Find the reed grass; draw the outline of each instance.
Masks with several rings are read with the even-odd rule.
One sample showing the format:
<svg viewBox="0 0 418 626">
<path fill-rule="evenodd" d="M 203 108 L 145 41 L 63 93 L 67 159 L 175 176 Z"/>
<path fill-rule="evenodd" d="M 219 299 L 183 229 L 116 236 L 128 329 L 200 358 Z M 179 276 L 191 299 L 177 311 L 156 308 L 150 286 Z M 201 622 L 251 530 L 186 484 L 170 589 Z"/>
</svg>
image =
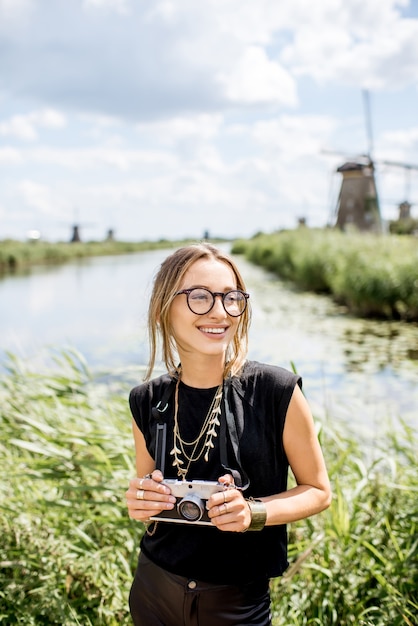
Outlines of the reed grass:
<svg viewBox="0 0 418 626">
<path fill-rule="evenodd" d="M 117 255 L 159 249 L 167 249 L 190 243 L 192 240 L 172 241 L 163 239 L 156 241 L 142 241 L 138 242 L 116 241 L 98 241 L 67 243 L 63 242 L 54 243 L 45 241 L 26 242 L 11 240 L 0 240 L 0 274 L 5 274 L 22 271 L 34 265 L 45 264 L 58 264 L 77 259 L 94 256 Z"/>
<path fill-rule="evenodd" d="M 324 429 L 321 437 L 333 488 L 333 500 L 330 509 L 320 515 L 291 526 L 289 553 L 292 563 L 284 576 L 273 583 L 274 612 L 276 625 L 365 626 L 412 626 L 417 624 L 418 606 L 418 479 L 416 473 L 417 436 L 410 426 L 403 424 L 401 430 L 387 432 L 373 451 L 362 450 L 357 440 L 344 433 L 331 433 L 328 428 Z"/>
<path fill-rule="evenodd" d="M 131 428 L 124 394 L 109 395 L 105 385 L 93 383 L 85 363 L 79 355 L 66 353 L 57 363 L 55 372 L 47 375 L 29 371 L 22 362 L 12 358 L 8 366 L 9 373 L 3 381 L 1 392 L 1 427 L 3 435 L 0 454 L 4 479 L 1 488 L 1 526 L 2 540 L 0 572 L 0 619 L 9 624 L 110 624 L 130 624 L 127 613 L 127 596 L 142 528 L 128 519 L 123 500 L 129 477 L 133 472 L 133 457 Z"/>
<path fill-rule="evenodd" d="M 130 383 L 94 377 L 80 354 L 66 351 L 55 356 L 55 366 L 43 372 L 10 355 L 6 374 L 0 379 L 0 463 L 3 478 L 0 484 L 0 622 L 7 624 L 109 626 L 130 624 L 127 601 L 143 526 L 128 519 L 123 496 L 135 467 L 127 396 Z M 418 532 L 416 455 L 418 434 L 409 427 L 390 431 L 366 451 L 355 436 L 329 422 L 322 424 L 320 435 L 334 490 L 334 500 L 328 512 L 290 526 L 290 566 L 285 576 L 272 582 L 274 626 L 317 624 L 323 626 L 340 625 L 411 626 L 418 611 Z"/>
<path fill-rule="evenodd" d="M 235 241 L 232 252 L 245 255 L 247 259 L 304 289 L 319 293 L 327 293 L 350 311 L 361 316 L 418 321 L 418 238 L 411 236 L 381 235 L 381 236 L 356 233 L 344 233 L 334 230 L 319 230 L 302 228 L 297 230 L 277 232 L 270 235 L 259 235 L 250 240 Z"/>
</svg>

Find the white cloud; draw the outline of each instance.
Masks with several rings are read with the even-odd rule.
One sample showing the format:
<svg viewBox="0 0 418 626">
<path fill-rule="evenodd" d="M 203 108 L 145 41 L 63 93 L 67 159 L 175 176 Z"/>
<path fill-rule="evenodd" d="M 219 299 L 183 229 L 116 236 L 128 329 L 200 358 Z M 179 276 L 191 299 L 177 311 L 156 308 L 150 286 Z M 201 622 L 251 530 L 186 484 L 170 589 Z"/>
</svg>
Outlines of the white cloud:
<svg viewBox="0 0 418 626">
<path fill-rule="evenodd" d="M 289 106 L 297 105 L 296 88 L 295 81 L 288 72 L 276 62 L 269 60 L 264 50 L 257 46 L 250 46 L 243 53 L 241 57 L 230 72 L 220 72 L 220 79 L 223 84 L 228 99 L 236 103 L 246 104 L 267 103 L 283 104 Z"/>
<path fill-rule="evenodd" d="M 294 31 L 294 39 L 283 48 L 280 58 L 298 75 L 308 75 L 320 81 L 334 81 L 376 89 L 388 89 L 407 84 L 411 81 L 418 83 L 416 68 L 418 63 L 418 20 L 403 19 L 396 7 L 407 3 L 400 2 L 373 0 L 369 2 L 355 0 L 351 2 L 326 2 L 316 3 Z"/>
<path fill-rule="evenodd" d="M 26 114 L 20 114 L 14 115 L 6 121 L 0 122 L 0 135 L 10 136 L 27 141 L 33 141 L 37 139 L 39 135 L 39 129 L 54 129 L 63 128 L 66 124 L 66 119 L 64 115 L 53 109 L 44 109 Z"/>
<path fill-rule="evenodd" d="M 223 121 L 223 117 L 219 114 L 191 114 L 187 116 L 174 116 L 169 119 L 150 121 L 147 123 L 140 123 L 136 125 L 136 129 L 140 134 L 140 136 L 151 136 L 160 143 L 170 145 L 180 141 L 196 138 L 200 140 L 209 140 L 213 139 L 219 134 Z"/>
<path fill-rule="evenodd" d="M 117 170 L 121 172 L 148 172 L 153 168 L 177 167 L 177 156 L 161 150 L 144 150 L 122 149 L 110 147 L 90 148 L 86 147 L 78 148 L 60 148 L 40 147 L 38 148 L 15 150 L 9 148 L 0 150 L 0 161 L 6 162 L 11 158 L 17 163 L 24 163 L 28 168 L 41 167 L 50 172 L 49 177 L 52 177 L 51 171 L 63 170 L 61 176 L 73 176 L 74 172 L 87 173 L 91 176 L 96 171 L 100 176 L 109 177 Z"/>
<path fill-rule="evenodd" d="M 11 30 L 5 38 L 0 70 L 7 93 L 33 97 L 56 107 L 142 120 L 180 116 L 185 113 L 207 114 L 214 111 L 225 112 L 236 106 L 271 104 L 293 106 L 297 104 L 295 76 L 306 75 L 315 79 L 381 87 L 412 80 L 418 60 L 418 21 L 401 18 L 398 8 L 402 3 L 389 0 L 352 1 L 334 0 L 309 1 L 245 0 L 209 0 L 203 4 L 188 0 L 147 4 L 116 0 L 85 0 L 83 13 L 79 4 L 60 1 L 48 4 L 48 20 L 43 14 L 44 8 L 38 0 L 36 10 L 22 20 L 23 32 Z"/>
<path fill-rule="evenodd" d="M 305 156 L 317 156 L 320 152 L 325 138 L 330 136 L 335 127 L 335 122 L 331 119 L 325 116 L 297 116 L 283 115 L 279 120 L 259 121 L 254 125 L 253 134 L 254 138 L 263 146 L 270 151 L 283 155 L 288 160 L 293 160 Z"/>
<path fill-rule="evenodd" d="M 10 166 L 11 165 L 21 164 L 23 161 L 23 159 L 21 151 L 11 147 L 2 147 L 0 150 L 0 163 Z"/>
<path fill-rule="evenodd" d="M 412 175 L 418 180 L 418 125 L 404 130 L 389 131 L 382 134 L 380 139 L 378 157 L 381 161 L 385 160 L 394 161 L 401 163 L 406 163 L 415 166 Z"/>
</svg>

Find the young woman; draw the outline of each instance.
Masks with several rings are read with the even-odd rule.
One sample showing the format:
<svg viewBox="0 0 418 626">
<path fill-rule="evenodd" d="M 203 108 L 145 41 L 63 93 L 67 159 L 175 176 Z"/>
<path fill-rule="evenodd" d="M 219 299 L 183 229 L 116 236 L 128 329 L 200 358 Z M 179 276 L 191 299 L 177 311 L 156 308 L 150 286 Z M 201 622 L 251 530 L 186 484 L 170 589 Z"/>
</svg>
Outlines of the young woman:
<svg viewBox="0 0 418 626">
<path fill-rule="evenodd" d="M 149 307 L 150 360 L 145 383 L 133 389 L 130 396 L 136 454 L 137 477 L 131 480 L 126 496 L 130 518 L 147 523 L 129 600 L 134 626 L 266 626 L 271 624 L 269 579 L 281 575 L 288 565 L 286 524 L 316 514 L 329 506 L 331 497 L 329 481 L 310 410 L 301 391 L 301 378 L 282 368 L 246 360 L 250 312 L 249 295 L 239 271 L 232 259 L 210 244 L 197 244 L 178 249 L 163 262 L 155 279 Z M 159 337 L 168 373 L 151 380 Z M 288 466 L 294 474 L 296 486 L 287 490 Z"/>
</svg>

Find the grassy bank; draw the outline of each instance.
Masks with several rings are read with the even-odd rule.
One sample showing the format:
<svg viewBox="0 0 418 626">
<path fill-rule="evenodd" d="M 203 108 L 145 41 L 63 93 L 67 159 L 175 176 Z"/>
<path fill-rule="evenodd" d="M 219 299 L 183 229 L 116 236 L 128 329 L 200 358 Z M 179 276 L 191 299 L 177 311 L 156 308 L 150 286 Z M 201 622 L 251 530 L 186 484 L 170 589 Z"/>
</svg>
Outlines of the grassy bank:
<svg viewBox="0 0 418 626">
<path fill-rule="evenodd" d="M 377 236 L 361 234 L 345 234 L 337 231 L 325 230 L 299 229 L 254 237 L 250 240 L 235 241 L 232 252 L 244 254 L 248 260 L 259 265 L 302 288 L 316 292 L 328 294 L 355 314 L 389 319 L 418 320 L 418 238 L 403 236 Z"/>
<path fill-rule="evenodd" d="M 33 265 L 46 264 L 58 264 L 80 258 L 95 256 L 126 254 L 156 249 L 165 249 L 190 243 L 192 240 L 170 241 L 165 240 L 134 242 L 112 241 L 77 243 L 51 243 L 39 241 L 29 242 L 22 242 L 11 240 L 0 241 L 0 275 L 24 270 Z"/>
<path fill-rule="evenodd" d="M 0 462 L 3 478 L 0 484 L 0 530 L 2 537 L 0 552 L 0 619 L 4 624 L 110 626 L 130 624 L 127 599 L 142 529 L 141 525 L 128 520 L 124 502 L 124 492 L 134 468 L 132 436 L 126 398 L 129 387 L 120 382 L 118 388 L 94 381 L 80 356 L 66 353 L 60 356 L 53 373 L 37 373 L 13 358 L 0 386 Z M 390 433 L 375 445 L 372 460 L 353 436 L 327 423 L 322 429 L 321 436 L 335 495 L 331 508 L 319 516 L 290 526 L 290 567 L 285 577 L 273 583 L 274 625 L 281 626 L 316 624 L 323 626 L 373 625 L 382 626 L 412 625 L 418 608 L 418 514 L 416 504 L 418 485 L 416 466 L 417 435 L 407 428 L 401 433 Z"/>
</svg>

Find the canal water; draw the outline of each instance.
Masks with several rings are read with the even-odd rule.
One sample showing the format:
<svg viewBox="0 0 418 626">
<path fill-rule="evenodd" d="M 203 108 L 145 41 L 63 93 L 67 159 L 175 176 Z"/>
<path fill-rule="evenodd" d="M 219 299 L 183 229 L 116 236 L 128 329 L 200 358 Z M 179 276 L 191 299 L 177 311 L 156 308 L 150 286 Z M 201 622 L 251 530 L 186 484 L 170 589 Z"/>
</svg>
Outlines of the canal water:
<svg viewBox="0 0 418 626">
<path fill-rule="evenodd" d="M 402 419 L 418 428 L 418 324 L 362 320 L 350 316 L 326 297 L 298 292 L 263 270 L 238 257 L 238 262 L 251 294 L 253 317 L 251 329 L 249 358 L 296 369 L 303 377 L 305 393 L 315 414 L 319 417 L 343 422 L 376 436 L 391 425 L 396 428 Z M 25 275 L 6 277 L 0 280 L 0 371 L 6 367 L 9 352 L 28 360 L 36 367 L 48 362 L 51 354 L 66 348 L 73 348 L 82 353 L 93 371 L 123 375 L 134 383 L 141 380 L 147 357 L 146 310 L 153 277 L 168 251 L 152 251 L 138 254 L 84 259 L 62 266 L 33 268 Z"/>
</svg>

